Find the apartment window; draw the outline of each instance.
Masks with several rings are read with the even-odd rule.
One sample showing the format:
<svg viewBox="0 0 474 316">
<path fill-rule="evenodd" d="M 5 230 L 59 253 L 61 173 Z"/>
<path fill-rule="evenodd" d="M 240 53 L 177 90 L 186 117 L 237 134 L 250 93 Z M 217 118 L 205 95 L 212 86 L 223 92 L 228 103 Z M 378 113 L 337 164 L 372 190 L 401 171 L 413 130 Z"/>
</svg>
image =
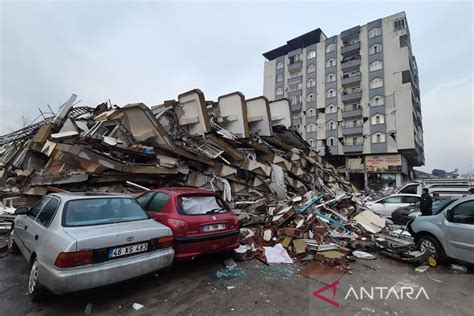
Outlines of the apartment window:
<svg viewBox="0 0 474 316">
<path fill-rule="evenodd" d="M 301 117 L 300 113 L 297 113 L 293 114 L 293 120 L 299 120 Z"/>
<path fill-rule="evenodd" d="M 372 45 L 369 49 L 369 55 L 376 54 L 382 52 L 382 45 L 380 44 L 376 44 Z"/>
<path fill-rule="evenodd" d="M 377 61 L 379 60 L 375 61 L 371 63 L 370 62 L 369 69 L 370 71 L 374 71 L 379 70 L 383 68 L 383 64 L 382 61 Z"/>
<path fill-rule="evenodd" d="M 374 79 L 370 81 L 370 87 L 371 89 L 378 88 L 383 86 L 383 79 L 379 78 L 374 78 Z"/>
<path fill-rule="evenodd" d="M 313 93 L 309 93 L 311 94 L 308 94 L 306 98 L 307 102 L 311 102 L 315 100 L 315 95 Z"/>
<path fill-rule="evenodd" d="M 355 110 L 360 109 L 360 104 L 352 104 L 352 110 Z"/>
<path fill-rule="evenodd" d="M 312 87 L 316 85 L 316 83 L 315 79 L 310 79 L 307 81 L 307 85 L 308 89 L 310 87 Z"/>
<path fill-rule="evenodd" d="M 328 106 L 328 111 L 326 112 L 331 113 L 336 113 L 337 111 L 337 109 L 335 105 L 332 104 Z"/>
<path fill-rule="evenodd" d="M 283 88 L 280 87 L 276 89 L 276 95 L 283 95 Z"/>
<path fill-rule="evenodd" d="M 312 123 L 311 123 L 307 125 L 307 131 L 310 132 L 315 132 L 316 130 L 316 125 Z"/>
<path fill-rule="evenodd" d="M 326 80 L 327 83 L 332 82 L 334 82 L 336 80 L 336 76 L 335 75 L 331 73 L 332 74 L 327 75 Z"/>
<path fill-rule="evenodd" d="M 372 135 L 372 143 L 385 143 L 385 134 L 380 133 L 376 133 Z"/>
<path fill-rule="evenodd" d="M 332 52 L 336 50 L 336 44 L 334 43 L 330 43 L 332 44 L 327 45 L 326 49 L 326 53 L 328 53 Z"/>
<path fill-rule="evenodd" d="M 278 82 L 282 82 L 283 80 L 283 75 L 282 74 L 278 74 L 276 78 L 277 83 Z"/>
<path fill-rule="evenodd" d="M 405 18 L 400 18 L 402 19 L 399 19 L 395 21 L 394 22 L 394 29 L 396 30 L 405 29 L 406 27 L 406 22 Z"/>
<path fill-rule="evenodd" d="M 372 28 L 369 32 L 368 34 L 369 38 L 374 38 L 372 37 L 380 36 L 381 34 L 381 28 L 375 27 L 377 28 Z"/>
<path fill-rule="evenodd" d="M 280 60 L 277 64 L 276 68 L 278 69 L 282 69 L 284 67 L 284 63 L 281 61 Z"/>
<path fill-rule="evenodd" d="M 290 103 L 291 105 L 295 105 L 299 104 L 301 100 L 301 96 L 291 96 L 290 99 Z"/>
<path fill-rule="evenodd" d="M 359 121 L 355 120 L 353 121 L 352 122 L 352 127 L 357 127 L 358 126 L 358 122 Z"/>
<path fill-rule="evenodd" d="M 308 66 L 307 69 L 307 73 L 312 73 L 316 71 L 316 66 L 313 64 L 312 64 Z"/>
<path fill-rule="evenodd" d="M 308 52 L 307 55 L 307 59 L 315 58 L 316 56 L 316 52 L 313 50 L 312 50 Z"/>
<path fill-rule="evenodd" d="M 372 98 L 371 97 L 370 104 L 372 106 L 377 106 L 384 105 L 384 97 L 380 96 L 376 96 Z"/>
<path fill-rule="evenodd" d="M 328 139 L 329 145 L 330 146 L 335 146 L 335 139 L 334 138 L 330 138 Z"/>
<path fill-rule="evenodd" d="M 333 89 L 329 89 L 327 92 L 327 98 L 331 98 L 336 96 L 336 91 Z"/>
<path fill-rule="evenodd" d="M 383 124 L 384 122 L 384 116 L 380 114 L 377 114 L 371 117 L 371 125 Z"/>
<path fill-rule="evenodd" d="M 333 58 L 331 58 L 326 61 L 326 66 L 327 68 L 332 67 L 336 65 L 336 60 Z"/>
<path fill-rule="evenodd" d="M 314 142 L 313 139 L 308 139 L 307 141 L 310 146 L 313 147 Z"/>
<path fill-rule="evenodd" d="M 399 36 L 400 47 L 404 47 L 408 46 L 408 35 L 406 34 Z"/>
<path fill-rule="evenodd" d="M 308 117 L 312 117 L 316 116 L 316 112 L 315 109 L 312 108 L 308 110 L 307 118 Z"/>
<path fill-rule="evenodd" d="M 359 138 L 356 137 L 352 138 L 352 143 L 353 145 L 357 145 L 358 143 L 358 139 Z"/>
<path fill-rule="evenodd" d="M 327 128 L 328 130 L 332 130 L 336 129 L 336 123 L 333 121 L 329 121 L 327 124 Z"/>
<path fill-rule="evenodd" d="M 288 63 L 289 65 L 294 64 L 301 62 L 301 54 L 299 54 L 289 57 L 288 58 Z"/>
</svg>

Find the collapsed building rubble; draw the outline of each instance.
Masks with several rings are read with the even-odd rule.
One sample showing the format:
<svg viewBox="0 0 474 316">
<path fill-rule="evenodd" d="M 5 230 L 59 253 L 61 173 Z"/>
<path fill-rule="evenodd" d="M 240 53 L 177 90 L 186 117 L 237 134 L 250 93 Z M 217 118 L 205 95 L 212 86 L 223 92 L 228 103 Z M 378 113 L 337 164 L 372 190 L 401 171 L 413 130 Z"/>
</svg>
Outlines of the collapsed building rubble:
<svg viewBox="0 0 474 316">
<path fill-rule="evenodd" d="M 233 203 L 253 201 L 263 198 L 280 200 L 313 190 L 332 193 L 343 190 L 353 193 L 356 189 L 334 167 L 324 160 L 291 128 L 290 109 L 287 99 L 271 102 L 262 97 L 246 100 L 243 94 L 237 92 L 219 97 L 217 102 L 205 100 L 204 95 L 200 90 L 192 90 L 151 109 L 140 103 L 120 107 L 101 104 L 96 107 L 73 107 L 76 97 L 72 96 L 60 109 L 57 115 L 18 131 L 0 137 L 0 181 L 3 196 L 41 196 L 52 191 L 62 190 L 81 191 L 90 190 L 109 191 L 124 190 L 133 192 L 134 188 L 126 185 L 127 180 L 147 187 L 168 186 L 174 185 L 199 187 L 222 192 L 225 199 Z"/>
<path fill-rule="evenodd" d="M 28 206 L 45 194 L 64 190 L 73 191 L 125 192 L 133 195 L 143 191 L 143 187 L 190 186 L 221 192 L 224 199 L 235 209 L 241 224 L 242 246 L 235 253 L 241 259 L 256 258 L 267 263 L 264 247 L 282 247 L 300 262 L 317 261 L 329 266 L 347 268 L 347 261 L 351 259 L 350 249 L 365 249 L 374 243 L 376 239 L 395 238 L 380 232 L 387 227 L 384 219 L 364 209 L 357 190 L 336 168 L 324 159 L 292 129 L 289 103 L 286 99 L 270 102 L 264 97 L 246 99 L 240 91 L 221 96 L 215 101 L 208 101 L 200 90 L 195 89 L 179 95 L 176 100 L 170 100 L 151 108 L 141 103 L 127 105 L 120 107 L 104 103 L 94 107 L 74 106 L 75 94 L 64 104 L 56 115 L 17 131 L 0 137 L 0 199 L 11 199 L 14 206 Z"/>
</svg>

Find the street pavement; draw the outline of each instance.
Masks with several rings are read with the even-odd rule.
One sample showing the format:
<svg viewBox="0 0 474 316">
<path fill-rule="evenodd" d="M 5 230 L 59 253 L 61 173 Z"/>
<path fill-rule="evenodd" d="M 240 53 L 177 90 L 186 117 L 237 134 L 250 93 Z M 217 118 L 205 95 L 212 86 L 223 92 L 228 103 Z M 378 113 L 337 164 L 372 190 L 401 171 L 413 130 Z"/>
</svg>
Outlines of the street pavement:
<svg viewBox="0 0 474 316">
<path fill-rule="evenodd" d="M 283 264 L 267 266 L 256 260 L 236 263 L 246 275 L 229 279 L 216 277 L 216 272 L 224 268 L 221 257 L 216 255 L 200 258 L 192 262 L 177 263 L 170 271 L 160 272 L 111 286 L 59 296 L 54 296 L 40 304 L 31 303 L 26 293 L 29 268 L 21 255 L 9 255 L 0 258 L 0 315 L 99 315 L 213 315 L 222 314 L 245 315 L 442 315 L 473 315 L 474 283 L 474 274 L 455 270 L 449 265 L 429 269 L 425 272 L 415 272 L 416 267 L 377 255 L 376 261 L 360 260 L 351 264 L 352 270 L 326 290 L 320 291 L 319 295 L 328 299 L 315 297 L 312 293 L 328 285 L 297 274 L 301 266 Z M 137 311 L 131 306 L 135 303 L 143 304 L 143 308 Z M 406 296 L 412 290 L 411 298 Z M 403 291 L 405 296 L 400 297 Z"/>
</svg>

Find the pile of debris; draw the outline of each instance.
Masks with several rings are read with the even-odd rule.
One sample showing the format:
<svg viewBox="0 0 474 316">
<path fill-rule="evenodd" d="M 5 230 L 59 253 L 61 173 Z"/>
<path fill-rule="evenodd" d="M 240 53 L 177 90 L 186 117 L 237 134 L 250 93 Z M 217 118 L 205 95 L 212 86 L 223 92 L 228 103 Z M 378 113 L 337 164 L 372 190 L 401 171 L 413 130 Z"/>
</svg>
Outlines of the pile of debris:
<svg viewBox="0 0 474 316">
<path fill-rule="evenodd" d="M 372 253 L 376 252 L 401 261 L 418 264 L 428 260 L 428 253 L 423 253 L 417 250 L 410 235 L 403 226 L 394 225 L 388 220 L 366 209 L 359 198 L 360 194 L 337 191 L 333 189 L 323 193 L 310 191 L 303 195 L 268 205 L 264 198 L 252 204 L 245 204 L 237 211 L 241 229 L 241 246 L 235 250 L 235 258 L 239 260 L 257 259 L 266 264 L 277 263 L 291 263 L 295 261 L 305 266 L 299 273 L 326 283 L 333 282 L 350 270 L 349 263 L 358 259 L 367 260 L 377 259 Z"/>
<path fill-rule="evenodd" d="M 146 189 L 167 186 L 191 186 L 220 192 L 222 196 L 239 215 L 242 227 L 242 257 L 249 256 L 266 261 L 285 250 L 302 262 L 317 260 L 335 266 L 345 267 L 352 249 L 373 245 L 377 234 L 385 227 L 385 220 L 363 208 L 356 188 L 332 165 L 326 161 L 293 129 L 289 102 L 285 99 L 269 102 L 264 96 L 246 100 L 240 91 L 221 96 L 215 101 L 206 101 L 201 90 L 191 90 L 150 109 L 141 103 L 120 107 L 105 103 L 93 107 L 76 106 L 76 94 L 63 104 L 57 113 L 25 128 L 0 137 L 0 199 L 8 199 L 10 207 L 28 206 L 45 194 L 64 190 L 75 191 L 124 192 L 134 195 Z"/>
<path fill-rule="evenodd" d="M 241 93 L 236 92 L 219 97 L 217 102 L 205 100 L 203 93 L 199 90 L 192 90 L 151 109 L 141 103 L 119 107 L 104 103 L 94 107 L 74 106 L 77 96 L 73 95 L 59 110 L 57 114 L 15 132 L 0 137 L 0 184 L 3 188 L 1 197 L 20 197 L 14 203 L 31 204 L 32 200 L 48 193 L 62 190 L 73 191 L 98 191 L 135 193 L 143 191 L 143 187 L 180 186 L 198 187 L 221 192 L 225 200 L 232 203 L 248 203 L 263 198 L 273 202 L 309 192 L 356 192 L 355 187 L 330 164 L 322 159 L 301 137 L 292 127 L 291 116 L 288 100 L 269 102 L 264 96 L 247 100 Z M 126 181 L 132 181 L 139 186 L 130 186 Z"/>
</svg>

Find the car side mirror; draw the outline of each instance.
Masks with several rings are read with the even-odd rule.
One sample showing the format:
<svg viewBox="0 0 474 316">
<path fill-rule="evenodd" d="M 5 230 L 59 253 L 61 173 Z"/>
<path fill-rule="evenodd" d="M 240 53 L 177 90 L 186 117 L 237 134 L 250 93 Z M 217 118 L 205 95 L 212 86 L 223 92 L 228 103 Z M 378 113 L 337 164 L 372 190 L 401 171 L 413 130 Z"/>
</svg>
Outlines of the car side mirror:
<svg viewBox="0 0 474 316">
<path fill-rule="evenodd" d="M 15 210 L 14 215 L 25 215 L 29 212 L 29 208 L 25 207 L 20 207 Z"/>
</svg>

